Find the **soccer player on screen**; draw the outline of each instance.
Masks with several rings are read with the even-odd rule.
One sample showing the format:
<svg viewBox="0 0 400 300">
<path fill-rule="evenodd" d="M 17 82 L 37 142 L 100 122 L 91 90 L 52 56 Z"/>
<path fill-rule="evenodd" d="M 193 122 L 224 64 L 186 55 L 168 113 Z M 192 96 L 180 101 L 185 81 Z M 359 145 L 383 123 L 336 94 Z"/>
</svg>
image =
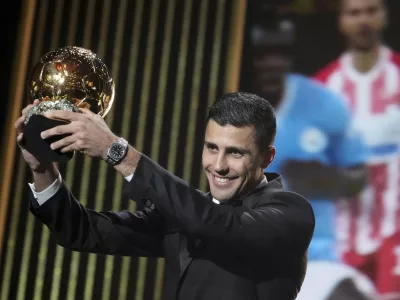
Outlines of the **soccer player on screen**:
<svg viewBox="0 0 400 300">
<path fill-rule="evenodd" d="M 382 42 L 381 33 L 387 21 L 386 8 L 383 0 L 342 0 L 340 4 L 339 26 L 347 41 L 348 49 L 336 60 L 317 73 L 316 78 L 331 89 L 343 95 L 351 109 L 354 117 L 354 127 L 361 131 L 369 149 L 368 161 L 369 171 L 369 184 L 360 195 L 351 201 L 343 200 L 338 203 L 338 239 L 341 255 L 345 262 L 367 274 L 374 282 L 383 299 L 400 299 L 400 134 L 400 56 Z"/>
<path fill-rule="evenodd" d="M 312 204 L 316 217 L 316 227 L 309 251 L 309 260 L 337 260 L 334 224 L 335 210 L 334 200 L 341 196 L 355 196 L 363 187 L 366 177 L 364 162 L 366 155 L 366 148 L 357 134 L 351 130 L 350 112 L 342 99 L 335 93 L 310 79 L 298 74 L 290 73 L 290 66 L 293 37 L 293 26 L 288 20 L 275 20 L 267 16 L 261 21 L 252 27 L 251 38 L 253 47 L 252 62 L 252 91 L 268 100 L 275 108 L 277 116 L 277 123 L 278 129 L 274 147 L 279 149 L 273 163 L 269 166 L 267 170 L 281 172 L 288 188 L 307 197 Z"/>
</svg>

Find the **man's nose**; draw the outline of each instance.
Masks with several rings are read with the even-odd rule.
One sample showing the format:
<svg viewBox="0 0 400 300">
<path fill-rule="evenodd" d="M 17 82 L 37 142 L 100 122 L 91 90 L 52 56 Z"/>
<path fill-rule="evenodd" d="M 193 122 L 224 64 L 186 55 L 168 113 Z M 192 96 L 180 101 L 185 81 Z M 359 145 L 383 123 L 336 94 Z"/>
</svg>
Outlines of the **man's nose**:
<svg viewBox="0 0 400 300">
<path fill-rule="evenodd" d="M 219 154 L 214 164 L 214 170 L 218 173 L 222 175 L 222 174 L 226 174 L 229 169 L 228 166 L 228 164 L 226 156 L 222 153 L 220 154 Z"/>
</svg>

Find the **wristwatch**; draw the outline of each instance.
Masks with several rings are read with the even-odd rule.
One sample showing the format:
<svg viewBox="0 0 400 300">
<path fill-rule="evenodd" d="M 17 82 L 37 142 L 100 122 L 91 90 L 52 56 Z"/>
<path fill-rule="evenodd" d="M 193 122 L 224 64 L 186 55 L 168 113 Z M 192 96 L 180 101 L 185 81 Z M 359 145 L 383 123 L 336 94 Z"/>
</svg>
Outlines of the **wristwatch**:
<svg viewBox="0 0 400 300">
<path fill-rule="evenodd" d="M 115 165 L 119 163 L 123 160 L 127 153 L 128 147 L 128 142 L 124 139 L 119 137 L 118 141 L 117 141 L 110 145 L 107 152 L 106 162 L 112 165 Z"/>
</svg>

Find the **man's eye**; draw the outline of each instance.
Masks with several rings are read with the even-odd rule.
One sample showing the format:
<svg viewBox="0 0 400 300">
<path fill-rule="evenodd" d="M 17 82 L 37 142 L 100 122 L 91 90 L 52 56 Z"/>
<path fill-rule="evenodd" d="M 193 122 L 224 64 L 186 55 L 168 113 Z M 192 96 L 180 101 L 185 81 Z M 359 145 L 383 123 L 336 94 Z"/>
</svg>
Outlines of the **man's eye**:
<svg viewBox="0 0 400 300">
<path fill-rule="evenodd" d="M 234 157 L 241 157 L 244 155 L 242 153 L 238 152 L 231 152 L 231 155 Z"/>
</svg>

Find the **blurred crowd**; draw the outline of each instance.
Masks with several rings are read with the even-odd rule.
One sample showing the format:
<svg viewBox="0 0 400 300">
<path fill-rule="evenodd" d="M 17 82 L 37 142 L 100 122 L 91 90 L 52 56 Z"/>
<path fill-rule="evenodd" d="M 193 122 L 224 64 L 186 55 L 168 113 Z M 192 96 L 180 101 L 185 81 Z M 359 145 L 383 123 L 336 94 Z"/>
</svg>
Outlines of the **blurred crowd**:
<svg viewBox="0 0 400 300">
<path fill-rule="evenodd" d="M 307 274 L 298 300 L 352 300 L 363 299 L 400 300 L 400 55 L 382 40 L 382 33 L 388 21 L 387 8 L 383 0 L 341 0 L 338 7 L 338 29 L 346 40 L 346 48 L 338 58 L 330 62 L 311 78 L 291 71 L 295 24 L 275 11 L 269 15 L 264 14 L 254 20 L 250 36 L 252 47 L 252 91 L 270 101 L 276 109 L 278 128 L 276 140 L 277 156 L 268 171 L 282 173 L 288 189 L 305 195 L 313 205 L 316 221 L 316 229 L 309 250 L 309 261 Z"/>
</svg>

